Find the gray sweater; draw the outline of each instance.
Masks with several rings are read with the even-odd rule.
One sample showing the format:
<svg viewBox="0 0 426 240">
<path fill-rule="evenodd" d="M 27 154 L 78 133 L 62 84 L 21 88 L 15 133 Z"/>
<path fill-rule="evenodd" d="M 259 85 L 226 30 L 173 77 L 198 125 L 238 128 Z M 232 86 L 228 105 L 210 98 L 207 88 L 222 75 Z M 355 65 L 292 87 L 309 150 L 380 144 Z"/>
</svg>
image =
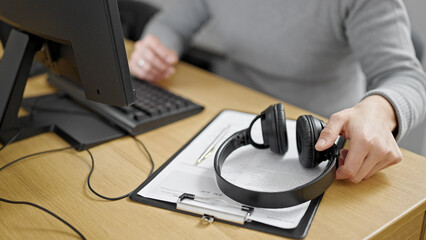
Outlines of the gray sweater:
<svg viewBox="0 0 426 240">
<path fill-rule="evenodd" d="M 405 7 L 401 0 L 177 0 L 157 15 L 147 28 L 144 34 L 154 34 L 168 47 L 182 53 L 196 31 L 211 18 L 215 19 L 217 33 L 223 42 L 229 59 L 225 67 L 219 73 L 228 78 L 324 116 L 329 116 L 333 113 L 354 105 L 367 96 L 374 94 L 383 95 L 392 105 L 397 115 L 398 125 L 397 140 L 404 136 L 408 130 L 424 119 L 426 112 L 426 76 L 415 56 L 410 36 L 410 25 Z"/>
</svg>

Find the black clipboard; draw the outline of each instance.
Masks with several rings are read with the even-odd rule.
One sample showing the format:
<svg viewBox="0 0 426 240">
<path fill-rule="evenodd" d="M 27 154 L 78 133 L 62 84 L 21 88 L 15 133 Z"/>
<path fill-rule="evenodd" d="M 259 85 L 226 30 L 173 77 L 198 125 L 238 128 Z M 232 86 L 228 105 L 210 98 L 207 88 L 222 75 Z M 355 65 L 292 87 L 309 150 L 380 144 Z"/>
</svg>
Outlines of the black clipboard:
<svg viewBox="0 0 426 240">
<path fill-rule="evenodd" d="M 272 226 L 257 222 L 247 222 L 242 225 L 220 219 L 215 219 L 215 221 L 221 222 L 237 226 L 272 234 L 289 238 L 300 239 L 305 238 L 307 234 L 320 203 L 323 195 L 320 196 L 310 202 L 309 206 L 297 227 L 292 229 L 285 229 Z M 200 215 L 180 210 L 176 208 L 176 203 L 173 203 L 159 200 L 143 197 L 137 193 L 148 184 L 178 156 L 192 141 L 198 137 L 200 133 L 204 131 L 223 111 L 218 114 L 205 126 L 199 132 L 168 160 L 149 177 L 134 191 L 129 196 L 130 199 L 137 202 L 173 211 L 183 213 L 194 216 L 203 217 Z"/>
</svg>

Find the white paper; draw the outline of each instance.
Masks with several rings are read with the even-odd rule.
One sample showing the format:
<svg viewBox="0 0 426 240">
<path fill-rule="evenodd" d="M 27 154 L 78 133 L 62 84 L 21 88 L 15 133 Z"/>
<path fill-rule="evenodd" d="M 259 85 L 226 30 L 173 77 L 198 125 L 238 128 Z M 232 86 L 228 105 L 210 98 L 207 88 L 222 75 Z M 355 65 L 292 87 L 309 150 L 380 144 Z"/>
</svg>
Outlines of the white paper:
<svg viewBox="0 0 426 240">
<path fill-rule="evenodd" d="M 217 185 L 213 165 L 214 154 L 210 154 L 204 161 L 197 165 L 195 163 L 200 156 L 209 146 L 225 126 L 231 125 L 230 129 L 221 142 L 237 131 L 247 128 L 255 115 L 229 110 L 223 112 L 182 151 L 172 162 L 138 193 L 143 197 L 175 203 L 180 195 L 184 193 L 190 193 L 207 200 L 199 202 L 199 206 L 209 205 L 213 209 L 219 209 L 229 211 L 242 211 L 230 205 L 238 206 L 242 205 L 223 194 Z M 222 170 L 222 176 L 232 183 L 244 188 L 260 191 L 285 191 L 309 182 L 318 176 L 324 171 L 325 163 L 314 169 L 305 169 L 299 164 L 295 136 L 295 121 L 287 120 L 287 129 L 289 145 L 289 149 L 284 157 L 267 150 L 258 150 L 251 146 L 246 146 L 238 149 L 231 154 L 224 163 Z M 251 216 L 250 220 L 281 228 L 289 229 L 296 228 L 311 202 L 307 202 L 293 207 L 277 209 L 255 208 Z M 255 123 L 251 134 L 254 140 L 259 143 L 263 142 L 259 123 Z M 220 144 L 214 149 L 215 153 Z"/>
</svg>

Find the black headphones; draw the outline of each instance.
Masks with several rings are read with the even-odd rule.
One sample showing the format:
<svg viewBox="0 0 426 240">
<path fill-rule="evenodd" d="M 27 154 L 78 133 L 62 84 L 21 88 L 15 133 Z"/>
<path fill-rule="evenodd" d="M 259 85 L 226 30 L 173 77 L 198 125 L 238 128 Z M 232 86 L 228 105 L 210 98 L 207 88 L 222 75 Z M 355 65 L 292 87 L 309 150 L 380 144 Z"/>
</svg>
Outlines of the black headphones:
<svg viewBox="0 0 426 240">
<path fill-rule="evenodd" d="M 214 160 L 214 167 L 216 174 L 217 183 L 222 192 L 231 198 L 241 203 L 256 207 L 271 208 L 282 208 L 297 205 L 313 199 L 321 195 L 332 184 L 335 179 L 336 171 L 338 165 L 339 149 L 336 144 L 324 151 L 320 152 L 316 150 L 314 146 L 317 141 L 322 130 L 325 126 L 324 122 L 310 115 L 304 115 L 299 117 L 296 122 L 296 138 L 300 164 L 306 168 L 313 168 L 319 165 L 323 161 L 329 160 L 329 161 L 323 173 L 312 181 L 287 191 L 275 192 L 268 192 L 254 191 L 242 188 L 231 183 L 222 177 L 221 170 L 226 158 L 235 150 L 240 147 L 250 144 L 256 148 L 261 149 L 270 148 L 272 152 L 283 155 L 287 152 L 288 147 L 285 112 L 282 104 L 276 104 L 269 107 L 259 115 L 255 117 L 248 128 L 235 133 L 223 142 L 217 151 Z M 251 136 L 251 131 L 253 124 L 260 118 L 264 144 L 255 143 Z"/>
</svg>

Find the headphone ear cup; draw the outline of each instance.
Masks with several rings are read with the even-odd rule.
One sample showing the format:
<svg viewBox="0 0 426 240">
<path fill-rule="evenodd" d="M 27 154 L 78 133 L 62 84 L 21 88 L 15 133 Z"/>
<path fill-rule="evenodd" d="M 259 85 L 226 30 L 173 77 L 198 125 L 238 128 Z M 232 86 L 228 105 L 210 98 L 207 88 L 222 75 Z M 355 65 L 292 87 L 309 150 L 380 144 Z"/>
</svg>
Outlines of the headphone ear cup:
<svg viewBox="0 0 426 240">
<path fill-rule="evenodd" d="M 298 118 L 296 122 L 296 137 L 297 145 L 299 156 L 299 161 L 302 166 L 306 168 L 313 168 L 317 166 L 322 160 L 322 154 L 315 149 L 315 145 L 323 128 L 323 125 L 320 120 L 310 115 L 303 115 Z"/>
<path fill-rule="evenodd" d="M 262 134 L 264 141 L 264 143 L 270 147 L 271 151 L 282 155 L 286 153 L 288 149 L 288 141 L 287 136 L 285 115 L 284 108 L 282 104 L 276 104 L 269 107 L 261 114 L 264 114 L 264 119 L 263 117 L 261 122 L 262 130 Z"/>
</svg>

